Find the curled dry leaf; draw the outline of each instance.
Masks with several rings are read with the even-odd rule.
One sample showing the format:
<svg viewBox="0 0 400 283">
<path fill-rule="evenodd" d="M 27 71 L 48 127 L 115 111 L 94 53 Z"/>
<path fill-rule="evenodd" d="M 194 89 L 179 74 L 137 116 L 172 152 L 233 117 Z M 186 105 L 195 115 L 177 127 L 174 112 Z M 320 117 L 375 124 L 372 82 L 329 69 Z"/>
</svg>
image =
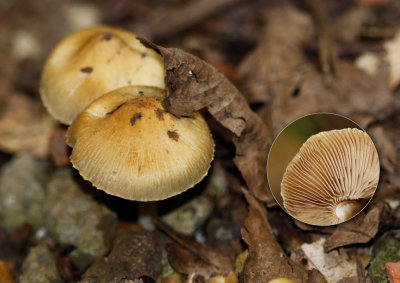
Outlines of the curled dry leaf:
<svg viewBox="0 0 400 283">
<path fill-rule="evenodd" d="M 339 225 L 335 232 L 328 238 L 324 244 L 324 250 L 328 252 L 336 248 L 348 245 L 354 244 L 365 243 L 369 241 L 374 238 L 378 230 L 381 219 L 382 212 L 384 209 L 384 203 L 379 203 L 369 210 L 367 214 L 362 213 L 357 216 L 349 221 Z"/>
<path fill-rule="evenodd" d="M 278 277 L 286 277 L 291 278 L 299 282 L 325 282 L 321 274 L 317 274 L 314 272 L 309 272 L 302 267 L 291 260 L 287 257 L 275 239 L 267 219 L 267 210 L 252 196 L 248 192 L 244 190 L 245 196 L 249 204 L 249 215 L 241 232 L 244 241 L 248 244 L 249 253 L 248 258 L 245 264 L 243 272 L 245 282 L 266 282 Z"/>
<path fill-rule="evenodd" d="M 39 102 L 21 94 L 15 93 L 10 93 L 4 104 L 1 105 L 0 110 L 0 149 L 10 153 L 29 152 L 38 157 L 44 157 L 48 155 L 49 145 L 49 140 L 54 123 L 54 122 Z"/>
<path fill-rule="evenodd" d="M 267 150 L 270 140 L 268 129 L 259 117 L 251 110 L 243 96 L 229 80 L 212 66 L 195 56 L 177 48 L 166 48 L 142 41 L 146 44 L 156 50 L 163 56 L 166 73 L 167 99 L 163 102 L 166 110 L 177 116 L 192 116 L 195 111 L 205 108 L 226 128 L 236 135 L 233 141 L 236 147 L 236 155 L 234 160 L 250 190 L 259 200 L 268 201 L 273 200 L 268 188 L 265 171 L 267 156 Z"/>
</svg>

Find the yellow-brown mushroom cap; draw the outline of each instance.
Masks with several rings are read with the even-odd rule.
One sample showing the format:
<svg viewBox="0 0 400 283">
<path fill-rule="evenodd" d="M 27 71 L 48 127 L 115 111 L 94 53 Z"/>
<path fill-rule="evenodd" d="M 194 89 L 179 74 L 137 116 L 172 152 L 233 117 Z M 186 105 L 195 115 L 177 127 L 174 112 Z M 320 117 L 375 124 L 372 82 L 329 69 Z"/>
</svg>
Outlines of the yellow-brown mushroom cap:
<svg viewBox="0 0 400 283">
<path fill-rule="evenodd" d="M 300 150 L 287 167 L 281 185 L 281 194 L 283 198 L 285 209 L 295 218 L 306 223 L 316 225 L 331 225 L 340 223 L 356 215 L 373 196 L 379 179 L 379 161 L 375 146 L 367 134 L 360 129 L 346 129 L 326 131 L 312 136 L 303 144 Z"/>
<path fill-rule="evenodd" d="M 71 161 L 74 167 L 79 170 L 84 179 L 91 181 L 94 186 L 110 194 L 127 199 L 144 201 L 161 200 L 180 193 L 195 185 L 206 175 L 213 157 L 214 147 L 212 137 L 207 124 L 201 114 L 195 113 L 193 118 L 178 118 L 166 112 L 161 104 L 166 92 L 157 88 L 137 86 L 133 86 L 114 90 L 97 99 L 78 116 L 68 130 L 67 135 L 67 144 L 73 148 L 71 156 Z"/>
<path fill-rule="evenodd" d="M 65 124 L 70 124 L 80 112 L 93 101 L 103 94 L 117 88 L 132 85 L 144 85 L 165 88 L 164 80 L 165 74 L 162 57 L 154 51 L 147 48 L 138 41 L 133 33 L 118 29 L 101 26 L 86 29 L 73 33 L 60 42 L 47 60 L 42 73 L 40 93 L 45 106 L 53 117 Z"/>
</svg>

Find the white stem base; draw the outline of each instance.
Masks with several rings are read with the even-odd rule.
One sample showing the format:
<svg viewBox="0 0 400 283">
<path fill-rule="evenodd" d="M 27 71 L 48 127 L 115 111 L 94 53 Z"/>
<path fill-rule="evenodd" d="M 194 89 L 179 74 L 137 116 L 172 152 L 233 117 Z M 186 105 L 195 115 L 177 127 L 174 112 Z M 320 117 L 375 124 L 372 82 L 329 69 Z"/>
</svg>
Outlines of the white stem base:
<svg viewBox="0 0 400 283">
<path fill-rule="evenodd" d="M 337 205 L 335 212 L 336 216 L 343 221 L 347 220 L 352 217 L 360 211 L 363 207 L 358 201 L 354 200 L 348 200 L 342 202 Z"/>
</svg>

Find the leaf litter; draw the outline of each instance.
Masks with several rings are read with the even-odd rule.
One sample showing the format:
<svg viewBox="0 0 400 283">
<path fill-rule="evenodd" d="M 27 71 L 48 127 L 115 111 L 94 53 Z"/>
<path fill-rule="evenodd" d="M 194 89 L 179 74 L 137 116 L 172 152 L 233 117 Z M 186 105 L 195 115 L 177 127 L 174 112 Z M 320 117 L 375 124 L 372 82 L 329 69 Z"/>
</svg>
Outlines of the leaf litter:
<svg viewBox="0 0 400 283">
<path fill-rule="evenodd" d="M 101 251 L 101 256 L 86 272 L 71 261 L 74 249 L 81 239 L 70 240 L 73 249 L 62 254 L 63 265 L 57 264 L 65 281 L 102 282 L 130 279 L 134 282 L 171 278 L 172 282 L 205 282 L 209 280 L 231 282 L 262 282 L 279 277 L 293 278 L 300 282 L 386 282 L 397 275 L 385 267 L 386 262 L 396 262 L 397 257 L 390 253 L 398 235 L 399 213 L 400 166 L 398 158 L 400 148 L 398 70 L 398 33 L 400 9 L 391 1 L 359 1 L 351 5 L 329 1 L 254 1 L 250 4 L 243 1 L 220 1 L 211 9 L 185 24 L 179 19 L 173 29 L 146 30 L 142 16 L 164 14 L 155 1 L 138 0 L 134 6 L 126 0 L 119 0 L 115 6 L 91 0 L 85 8 L 99 10 L 101 24 L 112 23 L 120 27 L 143 27 L 139 35 L 152 35 L 158 45 L 147 43 L 163 55 L 167 72 L 168 97 L 164 103 L 167 110 L 177 116 L 189 116 L 200 109 L 211 124 L 215 121 L 226 128 L 212 126 L 217 142 L 217 158 L 227 186 L 223 196 L 215 196 L 215 205 L 207 218 L 189 232 L 190 236 L 181 236 L 171 229 L 163 229 L 170 244 L 160 245 L 156 232 L 137 230 L 128 232 L 130 240 L 110 231 L 111 246 Z M 274 136 L 286 125 L 302 115 L 320 111 L 328 111 L 342 114 L 354 119 L 372 135 L 379 153 L 382 169 L 378 192 L 367 210 L 348 222 L 332 227 L 316 227 L 299 223 L 283 213 L 278 213 L 268 188 L 265 171 L 267 153 Z M 63 130 L 50 119 L 39 102 L 36 78 L 43 58 L 56 42 L 76 25 L 65 15 L 66 5 L 53 3 L 21 5 L 15 2 L 0 5 L 1 14 L 5 16 L 1 28 L 7 38 L 18 38 L 18 34 L 41 40 L 42 50 L 11 57 L 13 45 L 6 40 L 1 40 L 2 61 L 8 63 L 0 69 L 0 132 L 1 160 L 7 161 L 14 154 L 27 151 L 42 159 L 48 158 L 43 166 L 50 171 L 67 165 L 68 152 L 62 143 Z M 16 250 L 0 249 L 7 252 L 0 260 L 5 261 L 15 280 L 20 275 L 22 263 L 30 247 L 39 247 L 40 243 L 23 240 L 16 247 L 8 237 L 0 237 L 0 247 L 15 246 Z M 119 214 L 119 225 L 123 227 L 126 216 L 131 223 L 135 204 L 119 200 L 96 191 L 87 183 L 74 176 L 80 188 Z M 242 243 L 236 237 L 229 251 L 208 241 L 211 224 L 216 218 L 227 225 L 241 225 Z M 172 14 L 185 12 L 185 3 L 170 0 L 163 4 Z M 235 86 L 217 70 L 222 70 L 234 80 Z M 168 204 L 167 213 L 180 206 Z M 332 20 L 339 28 L 332 29 L 327 20 Z M 39 229 L 37 233 L 51 237 L 46 230 Z M 386 244 L 381 242 L 388 234 L 391 240 Z M 196 7 L 193 1 L 187 1 L 188 7 Z M 354 60 L 366 54 L 364 62 Z M 50 246 L 51 252 L 61 247 Z M 182 50 L 192 50 L 197 56 Z M 332 69 L 325 71 L 327 62 Z M 200 59 L 205 57 L 212 65 Z M 174 46 L 178 48 L 166 48 L 161 46 Z M 58 239 L 51 239 L 59 246 Z M 231 138 L 234 146 L 228 146 Z M 199 0 L 200 5 L 208 2 Z M 233 163 L 228 159 L 234 156 Z"/>
</svg>

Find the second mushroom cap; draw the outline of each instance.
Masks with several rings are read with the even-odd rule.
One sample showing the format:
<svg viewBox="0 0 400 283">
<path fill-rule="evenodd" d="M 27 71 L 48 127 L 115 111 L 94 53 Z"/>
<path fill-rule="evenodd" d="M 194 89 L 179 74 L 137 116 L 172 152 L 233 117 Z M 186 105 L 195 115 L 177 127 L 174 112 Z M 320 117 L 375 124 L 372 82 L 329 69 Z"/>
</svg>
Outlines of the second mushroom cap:
<svg viewBox="0 0 400 283">
<path fill-rule="evenodd" d="M 162 57 L 153 50 L 145 47 L 137 38 L 135 34 L 123 30 L 102 26 L 81 30 L 71 34 L 59 43 L 47 60 L 42 73 L 40 94 L 45 106 L 53 117 L 65 124 L 70 124 L 81 111 L 94 100 L 109 91 L 129 85 L 144 85 L 165 88 L 164 80 L 165 72 Z"/>
<path fill-rule="evenodd" d="M 85 179 L 91 181 L 94 186 L 111 194 L 127 199 L 147 201 L 164 199 L 182 192 L 193 186 L 206 175 L 213 157 L 214 146 L 210 131 L 203 117 L 199 113 L 195 113 L 193 118 L 178 118 L 166 112 L 161 104 L 162 99 L 166 96 L 162 89 L 142 86 L 126 87 L 109 92 L 95 101 L 79 115 L 68 130 L 67 135 L 67 143 L 73 148 L 71 159 L 73 165 Z"/>
</svg>

